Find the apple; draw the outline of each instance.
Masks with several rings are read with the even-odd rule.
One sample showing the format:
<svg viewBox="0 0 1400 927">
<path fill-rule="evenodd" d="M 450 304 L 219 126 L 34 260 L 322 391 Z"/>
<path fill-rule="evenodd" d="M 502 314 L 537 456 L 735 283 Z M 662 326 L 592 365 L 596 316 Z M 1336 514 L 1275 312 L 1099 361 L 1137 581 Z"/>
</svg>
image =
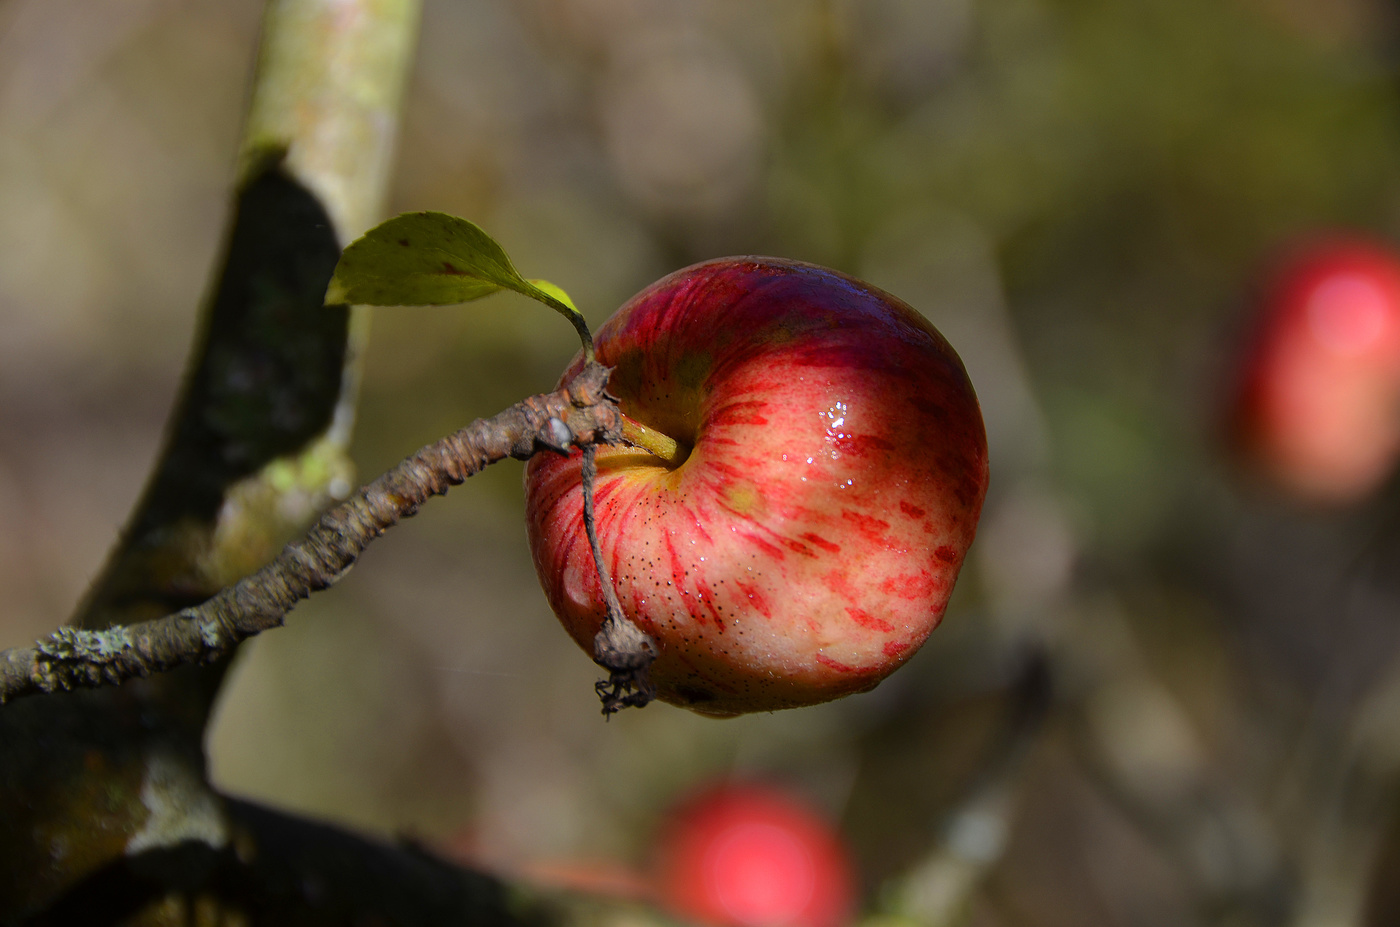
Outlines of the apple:
<svg viewBox="0 0 1400 927">
<path fill-rule="evenodd" d="M 1347 503 L 1369 494 L 1388 476 L 1400 451 L 1400 260 L 1389 247 L 1354 237 L 1335 237 L 1295 249 L 1280 264 L 1263 289 L 1260 307 L 1241 368 L 1243 373 L 1230 410 L 1230 437 L 1243 458 L 1277 485 L 1300 497 L 1326 503 Z"/>
<path fill-rule="evenodd" d="M 596 499 L 600 547 L 624 612 L 656 645 L 651 678 L 660 699 L 718 717 L 807 705 L 872 688 L 914 653 L 940 621 L 976 526 L 988 479 L 986 439 L 978 402 L 959 357 L 928 321 L 892 295 L 830 269 L 777 258 L 737 257 L 696 264 L 659 280 L 620 308 L 596 333 L 597 358 L 613 368 L 608 389 L 618 397 L 632 445 L 598 449 Z M 569 634 L 591 655 L 606 609 L 583 523 L 580 453 L 535 455 L 526 466 L 527 524 L 534 563 L 550 604 Z M 565 381 L 581 369 L 581 357 L 564 374 Z"/>
<path fill-rule="evenodd" d="M 844 843 L 825 819 L 792 795 L 772 787 L 754 784 L 720 784 L 699 792 L 669 814 L 656 842 L 653 864 L 653 880 L 660 903 L 683 921 L 722 927 L 842 927 L 850 922 L 854 907 L 854 876 Z"/>
</svg>

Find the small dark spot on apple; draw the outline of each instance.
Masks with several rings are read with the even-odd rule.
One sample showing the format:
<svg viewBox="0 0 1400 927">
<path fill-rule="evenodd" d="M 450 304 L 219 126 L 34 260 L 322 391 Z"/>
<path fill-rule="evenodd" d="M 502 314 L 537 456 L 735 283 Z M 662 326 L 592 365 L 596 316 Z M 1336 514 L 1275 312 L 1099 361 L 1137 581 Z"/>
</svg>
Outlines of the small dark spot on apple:
<svg viewBox="0 0 1400 927">
<path fill-rule="evenodd" d="M 715 694 L 709 691 L 698 687 L 688 686 L 678 686 L 676 689 L 676 694 L 689 703 L 703 703 L 712 701 L 716 698 Z"/>
<path fill-rule="evenodd" d="M 940 545 L 934 552 L 937 558 L 947 563 L 956 562 L 957 556 L 956 552 L 950 545 Z"/>
<path fill-rule="evenodd" d="M 398 240 L 398 244 L 404 247 L 409 247 L 410 243 L 408 239 L 404 238 Z"/>
</svg>

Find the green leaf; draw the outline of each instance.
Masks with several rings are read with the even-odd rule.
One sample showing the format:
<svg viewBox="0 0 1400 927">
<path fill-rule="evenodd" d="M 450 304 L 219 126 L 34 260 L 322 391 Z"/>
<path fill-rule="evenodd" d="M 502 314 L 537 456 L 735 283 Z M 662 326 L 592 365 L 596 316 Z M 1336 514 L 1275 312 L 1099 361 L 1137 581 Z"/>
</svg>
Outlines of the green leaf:
<svg viewBox="0 0 1400 927">
<path fill-rule="evenodd" d="M 503 249 L 489 235 L 467 220 L 440 213 L 424 212 L 400 215 L 372 229 L 344 250 L 328 289 L 326 303 L 385 305 L 443 305 L 474 300 L 506 288 L 522 291 L 530 285 L 517 273 Z"/>
<path fill-rule="evenodd" d="M 568 318 L 579 333 L 587 354 L 592 357 L 592 339 L 582 315 L 562 288 L 543 280 L 526 280 L 516 270 L 503 248 L 474 223 L 441 212 L 406 213 L 380 224 L 346 247 L 337 265 L 325 297 L 326 304 L 393 305 L 442 305 L 468 302 L 508 288 L 544 303 Z"/>
<path fill-rule="evenodd" d="M 569 312 L 577 313 L 579 311 L 569 296 L 563 289 L 547 280 L 539 279 L 533 279 L 526 281 L 543 294 L 534 296 L 541 301 L 549 304 L 558 303 L 567 308 Z"/>
</svg>

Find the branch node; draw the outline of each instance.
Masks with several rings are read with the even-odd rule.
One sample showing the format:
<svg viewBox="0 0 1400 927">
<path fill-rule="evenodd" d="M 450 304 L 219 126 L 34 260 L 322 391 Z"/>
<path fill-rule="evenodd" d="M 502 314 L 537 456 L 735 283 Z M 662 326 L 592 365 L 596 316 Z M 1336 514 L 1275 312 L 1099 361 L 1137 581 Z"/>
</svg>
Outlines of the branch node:
<svg viewBox="0 0 1400 927">
<path fill-rule="evenodd" d="M 590 407 L 608 402 L 616 404 L 617 399 L 606 392 L 606 387 L 613 368 L 602 365 L 596 362 L 590 362 L 584 366 L 576 376 L 565 386 L 565 390 L 570 399 L 571 404 L 578 408 Z"/>
</svg>

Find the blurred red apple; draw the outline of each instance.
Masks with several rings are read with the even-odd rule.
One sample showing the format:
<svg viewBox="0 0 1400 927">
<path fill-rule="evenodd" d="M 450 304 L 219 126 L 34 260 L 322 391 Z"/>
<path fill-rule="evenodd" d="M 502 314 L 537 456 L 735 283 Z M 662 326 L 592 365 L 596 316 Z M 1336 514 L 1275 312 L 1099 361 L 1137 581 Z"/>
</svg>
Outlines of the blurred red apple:
<svg viewBox="0 0 1400 927">
<path fill-rule="evenodd" d="M 654 880 L 661 903 L 682 920 L 718 927 L 841 927 L 851 921 L 854 905 L 854 877 L 844 844 L 825 819 L 791 795 L 768 786 L 727 784 L 713 787 L 692 797 L 671 813 L 659 835 L 654 858 Z"/>
<path fill-rule="evenodd" d="M 925 319 L 890 294 L 831 270 L 787 260 L 743 257 L 712 261 L 678 271 L 638 294 L 600 328 L 596 341 L 598 359 L 614 368 L 609 387 L 630 422 L 629 433 L 673 461 L 630 447 L 600 448 L 596 509 L 602 550 L 624 611 L 658 646 L 650 674 L 662 700 L 718 716 L 807 705 L 871 688 L 911 656 L 940 621 L 975 529 L 987 482 L 986 438 L 976 397 L 957 354 Z M 579 453 L 571 457 L 537 454 L 526 467 L 527 521 L 535 566 L 552 607 L 569 633 L 590 654 L 606 611 L 583 528 Z"/>
<path fill-rule="evenodd" d="M 1244 456 L 1284 489 L 1311 500 L 1339 503 L 1353 501 L 1375 489 L 1387 477 L 1400 451 L 1400 260 L 1389 247 L 1355 238 L 1336 238 L 1298 249 L 1282 262 L 1265 289 L 1231 417 L 1232 438 Z"/>
</svg>

